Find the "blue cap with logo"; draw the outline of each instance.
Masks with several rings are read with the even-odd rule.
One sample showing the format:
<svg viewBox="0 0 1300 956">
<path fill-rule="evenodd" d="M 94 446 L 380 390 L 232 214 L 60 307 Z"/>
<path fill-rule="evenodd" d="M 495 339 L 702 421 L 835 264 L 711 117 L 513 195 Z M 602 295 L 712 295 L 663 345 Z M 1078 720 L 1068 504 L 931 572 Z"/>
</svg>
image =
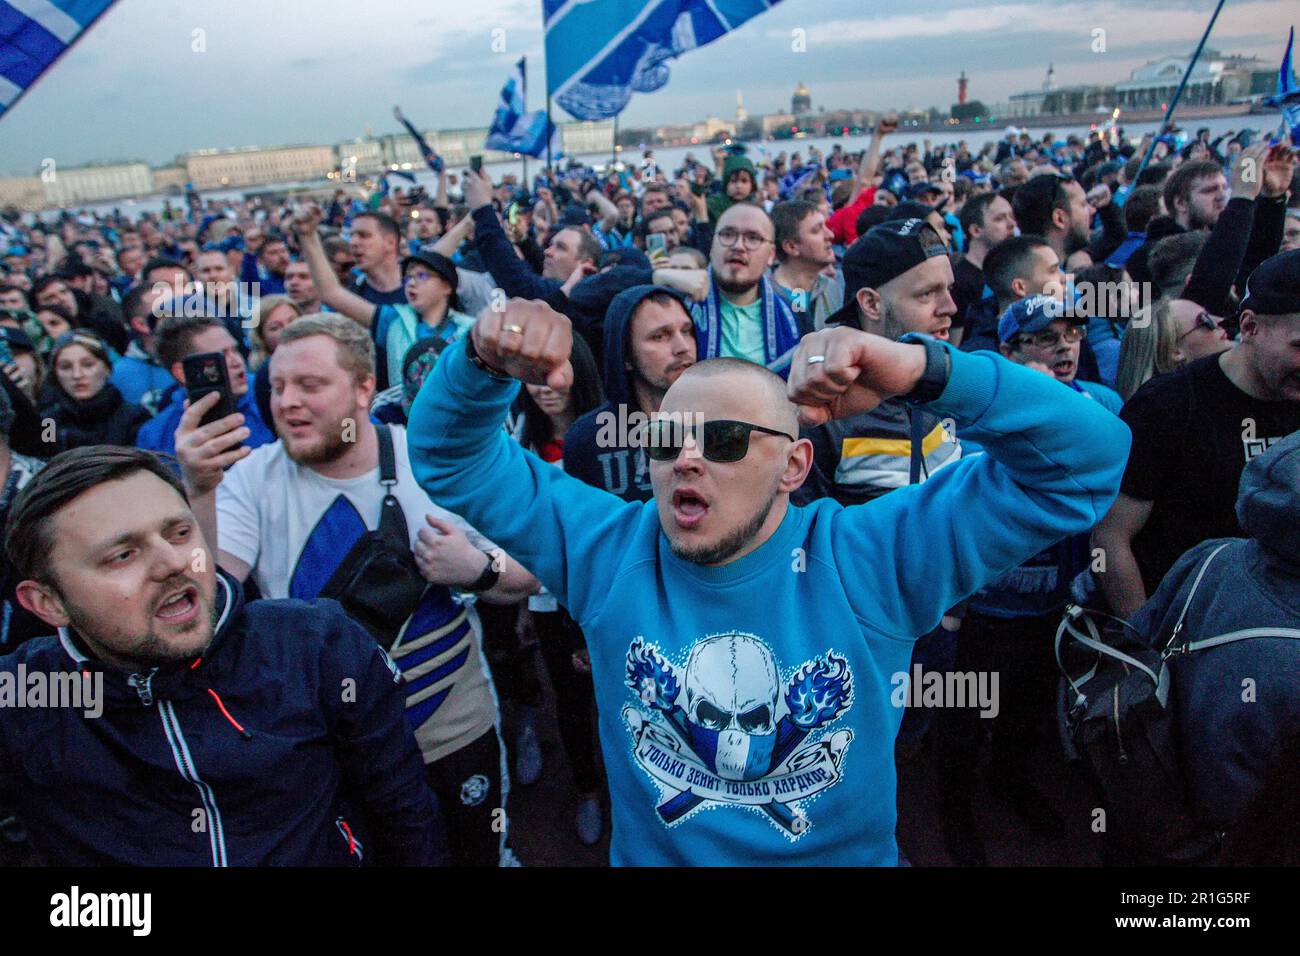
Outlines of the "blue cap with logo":
<svg viewBox="0 0 1300 956">
<path fill-rule="evenodd" d="M 1022 334 L 1032 334 L 1043 330 L 1058 318 L 1081 324 L 1087 321 L 1083 317 L 1075 315 L 1067 315 L 1064 302 L 1050 295 L 1040 294 L 1022 299 L 1014 303 L 1003 312 L 998 323 L 998 337 L 1000 342 L 1007 343 Z"/>
</svg>

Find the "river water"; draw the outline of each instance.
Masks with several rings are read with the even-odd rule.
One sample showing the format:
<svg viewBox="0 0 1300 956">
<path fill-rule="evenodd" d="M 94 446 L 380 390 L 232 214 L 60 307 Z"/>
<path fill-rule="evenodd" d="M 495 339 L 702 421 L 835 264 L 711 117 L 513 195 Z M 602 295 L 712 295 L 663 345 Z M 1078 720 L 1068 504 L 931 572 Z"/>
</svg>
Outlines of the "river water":
<svg viewBox="0 0 1300 956">
<path fill-rule="evenodd" d="M 810 147 L 828 154 L 836 143 L 849 153 L 865 149 L 869 141 L 869 136 L 813 137 L 790 140 L 746 143 L 748 154 L 757 161 L 785 152 L 788 156 L 798 151 L 806 160 Z M 1001 139 L 1005 133 L 1006 124 L 985 129 L 923 132 L 903 129 L 885 138 L 885 149 L 913 143 L 920 145 L 929 138 L 934 144 L 965 141 L 976 154 L 985 143 Z M 1276 128 L 1277 117 L 1267 114 L 1184 121 L 1181 125 L 1192 134 L 1202 127 L 1209 128 L 1212 139 L 1230 130 L 1253 129 L 1266 133 Z M 163 207 L 163 197 L 146 198 L 87 204 L 74 209 L 105 213 L 117 208 L 133 218 L 147 212 L 160 212 Z M 654 148 L 654 156 L 660 167 L 670 173 L 681 166 L 687 153 L 708 164 L 710 145 L 702 144 L 697 146 Z M 1085 138 L 1090 131 L 1085 125 L 1028 131 L 1038 141 L 1050 130 L 1061 141 L 1072 133 Z M 495 180 L 508 173 L 522 175 L 522 161 L 484 164 Z M 1160 125 L 1156 122 L 1124 124 L 1126 135 L 1134 141 Z M 247 188 L 202 192 L 203 199 L 231 200 L 240 198 L 247 192 Z M 610 164 L 612 157 L 607 153 L 579 156 L 580 161 L 598 168 Z M 436 178 L 428 170 L 416 173 L 417 182 L 432 194 L 436 188 Z M 626 147 L 618 156 L 619 161 L 640 164 L 642 151 Z M 322 181 L 317 183 L 285 184 L 282 189 L 305 188 L 327 189 L 331 184 Z M 544 165 L 542 160 L 528 160 L 528 180 Z M 184 207 L 183 197 L 172 197 L 172 207 Z M 40 214 L 47 220 L 57 215 L 57 210 Z M 405 181 L 397 179 L 397 185 L 406 186 Z"/>
</svg>

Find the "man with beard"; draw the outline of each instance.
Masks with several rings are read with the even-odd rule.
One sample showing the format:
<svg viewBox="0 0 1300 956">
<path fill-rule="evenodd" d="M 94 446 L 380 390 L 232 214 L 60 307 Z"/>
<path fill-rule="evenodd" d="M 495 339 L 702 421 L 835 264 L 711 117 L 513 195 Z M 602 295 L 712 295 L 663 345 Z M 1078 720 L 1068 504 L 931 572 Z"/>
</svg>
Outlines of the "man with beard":
<svg viewBox="0 0 1300 956">
<path fill-rule="evenodd" d="M 251 574 L 262 594 L 270 598 L 316 599 L 360 537 L 380 526 L 386 493 L 398 500 L 417 567 L 429 584 L 389 652 L 406 679 L 407 713 L 426 766 L 426 776 L 446 813 L 453 864 L 493 866 L 512 860 L 498 810 L 505 810 L 509 784 L 503 777 L 495 695 L 481 651 L 481 629 L 472 602 L 462 603 L 452 591 L 476 594 L 491 602 L 510 604 L 537 590 L 533 576 L 454 515 L 432 503 L 411 474 L 404 428 L 373 425 L 367 413 L 375 390 L 374 347 L 366 330 L 339 314 L 300 318 L 286 329 L 270 361 L 271 411 L 281 440 L 251 452 L 235 446 L 248 432 L 241 426 L 212 437 L 190 418 L 177 435 L 177 454 L 195 513 L 209 538 L 218 542 L 220 567 L 240 581 Z M 381 436 L 377 428 L 387 429 L 396 477 L 393 484 L 381 483 Z"/>
<path fill-rule="evenodd" d="M 1047 173 L 1033 178 L 1016 190 L 1012 203 L 1016 222 L 1023 234 L 1039 235 L 1047 240 L 1069 272 L 1103 260 L 1120 245 L 1127 234 L 1122 209 L 1112 202 L 1108 187 L 1098 187 L 1090 194 L 1076 181 L 1060 173 Z M 1095 214 L 1100 214 L 1102 232 L 1094 243 L 1091 238 L 1091 224 Z"/>
<path fill-rule="evenodd" d="M 564 439 L 564 472 L 629 501 L 646 501 L 653 495 L 644 443 L 644 425 L 657 412 L 668 389 L 696 360 L 697 346 L 688 302 L 681 294 L 659 286 L 643 285 L 624 290 L 614 298 L 605 316 L 604 370 L 605 402 L 574 422 Z"/>
<path fill-rule="evenodd" d="M 793 352 L 801 336 L 813 329 L 808 313 L 794 313 L 766 272 L 775 259 L 773 223 L 760 206 L 737 201 L 719 216 L 710 255 L 708 298 L 693 307 L 700 358 L 730 357 L 761 364 L 787 377 Z"/>
<path fill-rule="evenodd" d="M 927 223 L 914 219 L 887 222 L 868 231 L 851 246 L 844 257 L 845 305 L 828 320 L 831 325 L 853 328 L 894 341 L 913 331 L 947 341 L 956 309 L 949 290 L 954 279 L 945 244 Z M 844 505 L 865 503 L 890 491 L 923 481 L 962 456 L 954 431 L 943 427 L 938 419 L 897 400 L 886 400 L 860 415 L 838 418 L 807 432 L 815 454 L 808 479 L 793 498 L 798 503 L 808 503 L 829 496 Z"/>
<path fill-rule="evenodd" d="M 791 498 L 796 504 L 810 504 L 826 496 L 845 506 L 868 502 L 901 488 L 926 481 L 943 468 L 959 461 L 962 453 L 955 426 L 893 397 L 860 414 L 841 417 L 803 432 L 813 445 L 813 464 L 806 482 Z M 953 278 L 945 239 L 924 219 L 894 220 L 871 229 L 845 253 L 846 304 L 831 319 L 832 324 L 853 328 L 894 341 L 911 332 L 948 340 L 956 308 L 949 291 Z M 952 661 L 957 615 L 944 615 L 939 626 L 916 639 L 912 665 L 939 672 Z M 930 725 L 930 710 L 910 709 L 898 735 L 900 753 L 904 755 L 918 748 Z"/>
<path fill-rule="evenodd" d="M 435 804 L 422 779 L 418 749 L 403 716 L 399 678 L 367 633 L 330 602 L 261 601 L 245 606 L 238 582 L 217 569 L 181 483 L 156 456 L 130 447 L 88 446 L 59 456 L 26 485 L 13 505 L 7 525 L 7 551 L 19 575 L 18 600 L 59 634 L 30 640 L 0 662 L 0 688 L 28 692 L 37 673 L 65 691 L 35 707 L 0 706 L 0 798 L 17 810 L 43 863 L 60 866 L 325 866 L 360 865 L 362 858 L 409 865 L 437 863 L 443 842 Z M 215 400 L 206 398 L 187 413 L 192 427 Z M 232 424 L 233 416 L 199 431 L 208 440 Z"/>
<path fill-rule="evenodd" d="M 828 317 L 843 305 L 843 285 L 840 279 L 825 274 L 827 269 L 835 265 L 834 237 L 825 217 L 813 203 L 801 199 L 777 204 L 772 211 L 778 265 L 773 271 L 772 277 L 781 293 L 795 311 L 807 313 L 814 328 L 823 328 Z"/>
<path fill-rule="evenodd" d="M 558 471 L 513 445 L 501 426 L 522 381 L 563 389 L 570 381 L 571 323 L 543 303 L 511 300 L 501 312 L 481 312 L 471 335 L 446 351 L 413 405 L 410 429 L 413 470 L 430 495 L 487 529 L 531 567 L 587 634 L 613 812 L 612 863 L 655 865 L 896 865 L 896 792 L 892 745 L 903 711 L 891 702 L 890 675 L 904 674 L 915 637 L 935 627 L 943 610 L 1059 537 L 1088 528 L 1115 495 L 1128 436 L 1115 417 L 1037 374 L 990 355 L 965 355 L 930 337 L 902 343 L 846 327 L 806 335 L 793 357 L 789 385 L 755 363 L 726 359 L 701 362 L 684 372 L 666 393 L 648 442 L 654 501 L 624 502 Z M 863 412 L 893 396 L 906 396 L 937 416 L 950 416 L 985 444 L 986 455 L 955 465 L 921 488 L 902 490 L 861 509 L 826 501 L 801 509 L 788 501 L 811 467 L 811 448 L 796 429 Z"/>
<path fill-rule="evenodd" d="M 248 285 L 258 287 L 260 295 L 285 294 L 285 272 L 290 261 L 290 254 L 284 237 L 278 234 L 270 234 L 265 237 L 252 256 L 246 253 L 241 263 L 240 280 Z"/>
<path fill-rule="evenodd" d="M 1163 190 L 1163 197 L 1168 214 L 1182 231 L 1212 229 L 1229 201 L 1229 185 L 1221 164 L 1209 160 L 1185 162 L 1166 180 Z"/>
</svg>

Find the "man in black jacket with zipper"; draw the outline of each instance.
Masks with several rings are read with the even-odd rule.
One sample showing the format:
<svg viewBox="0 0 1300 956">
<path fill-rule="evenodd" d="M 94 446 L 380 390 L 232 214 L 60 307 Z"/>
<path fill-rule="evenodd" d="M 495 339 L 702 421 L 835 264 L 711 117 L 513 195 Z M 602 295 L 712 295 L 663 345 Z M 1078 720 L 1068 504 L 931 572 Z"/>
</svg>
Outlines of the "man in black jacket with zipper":
<svg viewBox="0 0 1300 956">
<path fill-rule="evenodd" d="M 5 546 L 19 574 L 18 601 L 59 633 L 29 641 L 0 661 L 0 793 L 26 823 L 32 844 L 45 862 L 57 865 L 359 865 L 365 858 L 404 865 L 436 864 L 443 853 L 440 820 L 412 733 L 404 717 L 399 674 L 371 636 L 331 601 L 261 601 L 245 606 L 237 583 L 218 569 L 178 480 L 159 458 L 136 448 L 89 446 L 57 457 L 22 490 L 10 513 Z"/>
</svg>

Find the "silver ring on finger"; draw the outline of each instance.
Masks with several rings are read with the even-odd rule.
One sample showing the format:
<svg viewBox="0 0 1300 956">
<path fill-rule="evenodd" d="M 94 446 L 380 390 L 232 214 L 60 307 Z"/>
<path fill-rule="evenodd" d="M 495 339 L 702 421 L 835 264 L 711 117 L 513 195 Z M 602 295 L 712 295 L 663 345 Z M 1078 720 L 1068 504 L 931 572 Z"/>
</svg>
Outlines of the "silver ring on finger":
<svg viewBox="0 0 1300 956">
<path fill-rule="evenodd" d="M 503 331 L 507 332 L 511 332 L 522 335 L 524 331 L 522 327 L 516 324 L 503 325 Z"/>
<path fill-rule="evenodd" d="M 820 364 L 826 361 L 826 355 L 813 355 L 807 357 L 806 361 L 808 365 Z"/>
</svg>

